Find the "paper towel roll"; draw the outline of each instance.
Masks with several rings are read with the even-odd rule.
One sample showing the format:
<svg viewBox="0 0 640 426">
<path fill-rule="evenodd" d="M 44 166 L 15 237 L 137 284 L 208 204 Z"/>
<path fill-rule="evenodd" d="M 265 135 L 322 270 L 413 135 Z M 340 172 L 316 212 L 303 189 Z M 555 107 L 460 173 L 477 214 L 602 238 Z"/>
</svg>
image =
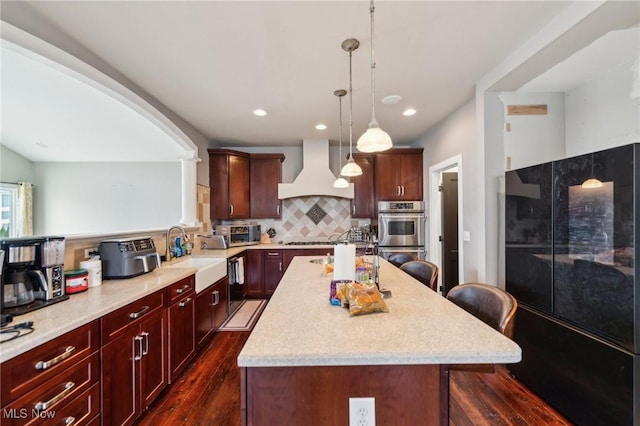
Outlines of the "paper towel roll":
<svg viewBox="0 0 640 426">
<path fill-rule="evenodd" d="M 355 260 L 356 256 L 355 245 L 351 244 L 341 245 L 336 245 L 334 249 L 334 265 L 333 280 L 355 280 Z"/>
</svg>

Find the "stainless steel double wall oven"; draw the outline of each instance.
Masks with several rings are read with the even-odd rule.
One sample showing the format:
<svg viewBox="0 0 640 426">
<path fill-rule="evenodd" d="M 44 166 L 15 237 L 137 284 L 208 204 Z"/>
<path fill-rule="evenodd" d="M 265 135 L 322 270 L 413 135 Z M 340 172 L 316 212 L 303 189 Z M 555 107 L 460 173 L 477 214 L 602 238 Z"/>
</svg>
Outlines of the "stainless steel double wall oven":
<svg viewBox="0 0 640 426">
<path fill-rule="evenodd" d="M 424 201 L 380 201 L 378 205 L 378 234 L 380 255 L 387 259 L 393 254 L 398 253 L 407 253 L 412 254 L 418 258 L 424 260 L 426 255 L 425 244 L 425 227 L 426 219 Z"/>
</svg>

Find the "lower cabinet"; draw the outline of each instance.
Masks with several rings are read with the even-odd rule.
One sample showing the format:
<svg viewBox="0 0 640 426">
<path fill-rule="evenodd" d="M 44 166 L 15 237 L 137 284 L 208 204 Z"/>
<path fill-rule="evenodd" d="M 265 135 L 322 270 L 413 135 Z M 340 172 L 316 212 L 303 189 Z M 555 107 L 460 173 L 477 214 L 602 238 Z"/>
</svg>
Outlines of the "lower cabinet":
<svg viewBox="0 0 640 426">
<path fill-rule="evenodd" d="M 167 288 L 168 311 L 168 347 L 169 383 L 172 383 L 194 357 L 196 348 L 195 325 L 196 300 L 194 276 L 190 276 L 175 283 Z"/>
<path fill-rule="evenodd" d="M 245 279 L 247 286 L 247 297 L 252 298 L 259 298 L 270 297 L 274 292 L 284 273 L 285 268 L 282 249 L 263 249 L 258 250 L 248 250 L 247 257 L 247 270 Z"/>
<path fill-rule="evenodd" d="M 1 391 L 2 411 L 0 424 L 5 425 L 23 425 L 42 424 L 44 419 L 53 418 L 61 424 L 72 424 L 77 425 L 100 424 L 100 392 L 99 321 L 95 320 L 3 363 L 0 368 L 2 386 Z"/>
<path fill-rule="evenodd" d="M 164 303 L 164 291 L 159 291 L 115 311 L 102 318 L 102 394 L 103 424 L 116 425 L 131 425 L 141 413 L 158 395 L 167 386 L 167 315 Z"/>
<path fill-rule="evenodd" d="M 196 325 L 195 329 L 197 350 L 201 348 L 228 317 L 229 313 L 229 284 L 228 277 L 224 277 L 199 293 L 196 297 Z"/>
</svg>

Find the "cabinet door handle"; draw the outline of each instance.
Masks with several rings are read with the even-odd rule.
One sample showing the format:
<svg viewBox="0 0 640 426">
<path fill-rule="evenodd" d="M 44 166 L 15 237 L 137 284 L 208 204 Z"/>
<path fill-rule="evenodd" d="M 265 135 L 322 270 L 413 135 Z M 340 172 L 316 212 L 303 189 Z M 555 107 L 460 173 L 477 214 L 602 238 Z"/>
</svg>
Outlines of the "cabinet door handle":
<svg viewBox="0 0 640 426">
<path fill-rule="evenodd" d="M 279 271 L 282 271 L 282 262 L 280 262 L 279 265 Z"/>
<path fill-rule="evenodd" d="M 230 206 L 230 216 L 233 216 L 234 212 L 234 208 L 232 204 Z"/>
<path fill-rule="evenodd" d="M 281 209 L 280 205 L 277 205 L 276 208 L 276 214 L 279 215 L 280 215 L 280 209 Z"/>
<path fill-rule="evenodd" d="M 399 185 L 395 188 L 397 188 L 396 193 L 398 196 L 401 195 L 401 190 Z"/>
<path fill-rule="evenodd" d="M 210 306 L 216 306 L 219 302 L 219 292 L 220 291 L 216 290 L 211 293 L 211 301 Z"/>
<path fill-rule="evenodd" d="M 176 293 L 179 294 L 181 294 L 185 291 L 191 288 L 191 286 L 189 285 L 185 285 L 181 287 L 177 289 L 176 288 Z"/>
<path fill-rule="evenodd" d="M 70 356 L 74 353 L 76 348 L 73 346 L 69 346 L 65 348 L 63 353 L 47 361 L 40 361 L 35 364 L 35 370 L 44 370 L 59 363 Z"/>
<path fill-rule="evenodd" d="M 74 382 L 70 381 L 64 384 L 64 389 L 60 393 L 49 400 L 45 402 L 39 402 L 35 404 L 34 409 L 39 412 L 43 411 L 51 407 L 60 401 L 68 395 L 72 390 L 75 386 Z"/>
<path fill-rule="evenodd" d="M 143 332 L 142 331 L 141 336 L 143 336 L 145 343 L 145 347 L 142 353 L 143 356 L 148 354 L 149 352 L 150 344 L 149 333 L 147 332 Z"/>
<path fill-rule="evenodd" d="M 190 303 L 192 299 L 190 298 L 192 297 L 187 297 L 189 298 L 184 299 L 180 302 L 178 304 L 179 307 L 184 307 Z"/>
<path fill-rule="evenodd" d="M 356 211 L 356 208 L 355 203 L 352 203 L 352 215 L 355 215 Z"/>
<path fill-rule="evenodd" d="M 143 353 L 143 346 L 142 348 L 143 342 L 143 337 L 139 335 L 138 335 L 134 337 L 134 345 L 136 341 L 138 344 L 138 348 L 139 350 L 138 355 L 134 355 L 134 360 L 137 361 L 141 360 Z"/>
<path fill-rule="evenodd" d="M 143 308 L 139 311 L 134 313 L 130 313 L 129 315 L 130 319 L 136 319 L 140 317 L 150 309 L 150 306 L 143 306 Z"/>
<path fill-rule="evenodd" d="M 65 418 L 64 421 L 65 426 L 70 426 L 74 424 L 76 420 L 76 418 L 72 416 L 68 416 L 70 417 Z"/>
</svg>

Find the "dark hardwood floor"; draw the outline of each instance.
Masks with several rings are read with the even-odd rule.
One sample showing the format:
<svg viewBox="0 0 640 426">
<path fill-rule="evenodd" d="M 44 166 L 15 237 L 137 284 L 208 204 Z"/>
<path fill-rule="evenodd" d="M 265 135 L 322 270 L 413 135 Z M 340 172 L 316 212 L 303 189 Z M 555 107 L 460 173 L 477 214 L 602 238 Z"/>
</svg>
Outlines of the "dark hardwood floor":
<svg viewBox="0 0 640 426">
<path fill-rule="evenodd" d="M 176 381 L 163 392 L 137 424 L 139 426 L 183 425 L 240 426 L 240 376 L 235 362 L 250 332 L 219 332 Z M 450 377 L 450 426 L 485 425 L 573 425 L 516 380 L 510 377 L 506 368 L 499 366 L 495 373 L 480 373 L 465 371 L 452 371 Z"/>
</svg>

